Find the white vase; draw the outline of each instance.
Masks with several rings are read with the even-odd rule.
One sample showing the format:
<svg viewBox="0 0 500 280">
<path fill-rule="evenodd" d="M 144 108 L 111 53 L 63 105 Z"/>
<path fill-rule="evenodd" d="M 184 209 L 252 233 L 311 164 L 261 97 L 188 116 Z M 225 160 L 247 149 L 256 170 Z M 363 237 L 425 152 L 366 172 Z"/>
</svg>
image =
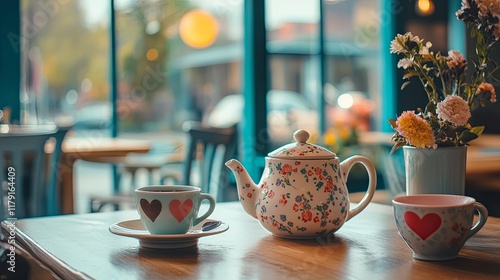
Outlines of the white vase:
<svg viewBox="0 0 500 280">
<path fill-rule="evenodd" d="M 436 149 L 429 148 L 421 149 L 409 146 L 403 146 L 404 154 L 406 178 L 406 195 L 430 193 L 447 194 L 453 194 L 464 195 L 465 189 L 466 159 L 467 151 L 467 146 L 451 147 L 440 147 Z"/>
</svg>

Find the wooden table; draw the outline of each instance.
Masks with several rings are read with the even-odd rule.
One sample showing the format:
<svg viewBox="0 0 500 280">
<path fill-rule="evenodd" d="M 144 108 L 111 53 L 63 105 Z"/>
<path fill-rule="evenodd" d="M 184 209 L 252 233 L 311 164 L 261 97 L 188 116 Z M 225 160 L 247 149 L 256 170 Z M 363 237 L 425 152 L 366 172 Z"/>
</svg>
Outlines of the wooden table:
<svg viewBox="0 0 500 280">
<path fill-rule="evenodd" d="M 494 173 L 499 174 L 500 172 L 500 135 L 481 135 L 480 137 L 471 142 L 471 144 L 468 148 L 467 159 L 467 175 L 475 175 L 490 174 Z"/>
<path fill-rule="evenodd" d="M 111 234 L 107 228 L 115 222 L 139 217 L 135 211 L 111 212 L 92 214 L 67 215 L 55 217 L 20 220 L 16 222 L 17 245 L 21 245 L 40 261 L 63 278 L 130 279 L 360 279 L 500 279 L 500 218 L 490 217 L 482 230 L 467 242 L 458 259 L 444 262 L 427 262 L 413 259 L 411 251 L 398 234 L 393 216 L 392 207 L 372 203 L 361 213 L 345 224 L 333 237 L 308 240 L 291 240 L 275 238 L 261 227 L 257 221 L 244 212 L 239 202 L 218 203 L 212 218 L 222 220 L 230 226 L 229 230 L 220 234 L 200 238 L 197 246 L 185 249 L 169 250 L 140 249 L 137 239 Z"/>
<path fill-rule="evenodd" d="M 146 153 L 150 151 L 151 146 L 148 141 L 124 139 L 118 138 L 68 138 L 63 141 L 61 163 L 59 168 L 62 214 L 69 214 L 74 213 L 74 165 L 77 160 L 82 160 L 93 161 L 100 158 L 107 157 L 122 157 L 132 153 Z"/>
<path fill-rule="evenodd" d="M 495 148 L 479 148 L 474 146 L 468 147 L 467 158 L 467 162 L 466 169 L 467 175 L 474 175 L 489 174 L 493 173 L 500 174 L 500 142 L 499 147 Z"/>
</svg>

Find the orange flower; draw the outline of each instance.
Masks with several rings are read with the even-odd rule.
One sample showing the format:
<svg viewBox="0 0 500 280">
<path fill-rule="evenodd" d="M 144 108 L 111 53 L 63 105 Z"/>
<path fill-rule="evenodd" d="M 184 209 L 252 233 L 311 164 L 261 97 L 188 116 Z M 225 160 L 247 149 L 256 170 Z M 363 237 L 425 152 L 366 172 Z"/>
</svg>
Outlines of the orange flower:
<svg viewBox="0 0 500 280">
<path fill-rule="evenodd" d="M 479 97 L 479 101 L 480 99 L 481 106 L 485 106 L 485 100 L 488 99 L 491 103 L 495 103 L 497 100 L 496 101 L 496 96 L 495 89 L 492 84 L 488 83 L 481 83 L 477 89 L 476 93 Z"/>
<path fill-rule="evenodd" d="M 396 122 L 397 127 L 396 130 L 405 138 L 406 138 L 410 145 L 421 148 L 429 147 L 433 147 L 435 144 L 432 127 L 421 117 L 417 115 L 412 111 L 404 111 L 398 118 Z"/>
</svg>

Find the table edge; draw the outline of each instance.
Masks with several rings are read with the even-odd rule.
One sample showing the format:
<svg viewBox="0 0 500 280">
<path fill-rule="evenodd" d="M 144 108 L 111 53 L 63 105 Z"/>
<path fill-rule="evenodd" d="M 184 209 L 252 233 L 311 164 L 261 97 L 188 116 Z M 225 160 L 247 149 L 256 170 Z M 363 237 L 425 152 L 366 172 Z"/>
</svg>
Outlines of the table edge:
<svg viewBox="0 0 500 280">
<path fill-rule="evenodd" d="M 15 246 L 19 247 L 33 257 L 36 261 L 40 262 L 43 266 L 53 274 L 61 279 L 67 279 L 67 277 L 71 277 L 71 279 L 93 279 L 93 278 L 82 272 L 75 269 L 53 255 L 43 248 L 36 242 L 16 227 L 15 228 Z M 1 230 L 7 235 L 11 234 L 8 228 L 7 221 L 1 221 Z"/>
</svg>

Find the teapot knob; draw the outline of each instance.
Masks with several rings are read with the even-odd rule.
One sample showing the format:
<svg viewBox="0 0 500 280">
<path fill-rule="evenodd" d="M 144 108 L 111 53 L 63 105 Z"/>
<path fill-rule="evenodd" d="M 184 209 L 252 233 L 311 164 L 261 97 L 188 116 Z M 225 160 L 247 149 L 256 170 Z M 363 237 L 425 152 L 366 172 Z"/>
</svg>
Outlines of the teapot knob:
<svg viewBox="0 0 500 280">
<path fill-rule="evenodd" d="M 301 143 L 306 143 L 310 136 L 308 132 L 306 130 L 302 130 L 302 129 L 294 132 L 293 136 L 296 142 Z"/>
</svg>

